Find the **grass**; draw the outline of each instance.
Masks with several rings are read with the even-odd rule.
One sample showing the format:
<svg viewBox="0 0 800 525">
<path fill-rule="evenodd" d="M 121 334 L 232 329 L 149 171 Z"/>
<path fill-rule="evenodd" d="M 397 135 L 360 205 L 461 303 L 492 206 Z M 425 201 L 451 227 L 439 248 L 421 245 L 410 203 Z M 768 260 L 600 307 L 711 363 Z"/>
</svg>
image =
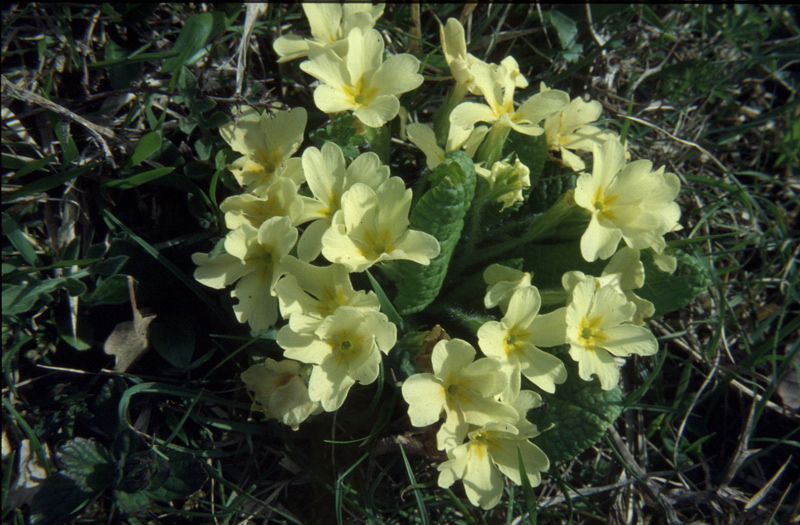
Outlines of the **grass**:
<svg viewBox="0 0 800 525">
<path fill-rule="evenodd" d="M 355 390 L 339 412 L 317 416 L 295 432 L 254 415 L 238 375 L 256 358 L 277 351 L 273 333 L 252 334 L 233 318 L 229 299 L 194 282 L 190 254 L 208 249 L 225 232 L 217 204 L 238 189 L 225 166 L 235 157 L 216 131 L 244 102 L 261 107 L 314 107 L 309 81 L 294 63 L 277 65 L 270 45 L 280 30 L 307 30 L 300 8 L 272 4 L 252 27 L 250 60 L 239 90 L 235 66 L 246 13 L 239 5 L 134 4 L 70 5 L 16 4 L 3 7 L 3 522 L 18 524 L 34 522 L 309 523 L 791 523 L 800 514 L 798 386 L 800 321 L 797 280 L 800 132 L 797 8 L 786 6 L 649 6 L 421 5 L 418 35 L 411 4 L 390 5 L 377 27 L 392 36 L 388 49 L 404 53 L 415 43 L 431 88 L 402 99 L 407 108 L 428 122 L 446 90 L 446 65 L 438 54 L 438 20 L 463 16 L 473 55 L 495 62 L 513 53 L 535 92 L 539 82 L 602 102 L 608 126 L 625 136 L 633 158 L 646 158 L 681 177 L 682 231 L 670 238 L 707 267 L 712 286 L 692 304 L 650 323 L 660 342 L 660 354 L 624 368 L 625 410 L 603 440 L 574 459 L 556 464 L 533 492 L 508 486 L 508 497 L 490 512 L 472 508 L 457 483 L 450 491 L 437 487 L 435 463 L 425 454 L 414 454 L 402 419 L 405 408 L 388 369 L 375 384 Z M 113 361 L 101 348 L 116 323 L 131 319 L 126 274 L 135 277 L 137 304 L 155 310 L 149 350 L 127 374 L 109 374 Z M 399 170 L 415 170 L 419 159 L 397 145 Z M 311 113 L 309 130 L 324 124 L 324 115 Z"/>
</svg>

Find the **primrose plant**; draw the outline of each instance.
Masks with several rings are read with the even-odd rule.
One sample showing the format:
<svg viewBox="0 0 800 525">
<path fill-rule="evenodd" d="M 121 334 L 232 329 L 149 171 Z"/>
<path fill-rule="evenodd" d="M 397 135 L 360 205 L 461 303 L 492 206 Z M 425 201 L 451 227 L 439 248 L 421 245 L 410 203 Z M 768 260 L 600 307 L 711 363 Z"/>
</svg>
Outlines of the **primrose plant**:
<svg viewBox="0 0 800 525">
<path fill-rule="evenodd" d="M 255 364 L 240 375 L 253 399 L 252 409 L 296 429 L 312 415 L 339 410 L 354 386 L 371 384 L 390 365 L 407 406 L 409 428 L 434 426 L 435 446 L 447 459 L 438 464 L 440 487 L 449 487 L 460 479 L 470 503 L 488 510 L 499 502 L 507 479 L 536 486 L 553 462 L 569 459 L 597 441 L 621 411 L 620 370 L 627 357 L 655 355 L 659 347 L 645 320 L 689 301 L 698 291 L 696 272 L 679 250 L 668 248 L 663 235 L 679 229 L 679 178 L 646 160 L 632 160 L 617 133 L 597 126 L 602 106 L 541 84 L 537 94 L 518 96 L 529 84 L 511 55 L 498 64 L 484 62 L 468 52 L 463 26 L 453 18 L 441 27 L 441 48 L 454 82 L 429 123 L 407 121 L 416 117 L 401 107 L 400 96 L 417 91 L 424 82 L 419 59 L 409 54 L 387 54 L 383 35 L 373 27 L 384 11 L 383 4 L 303 4 L 312 36 L 288 34 L 273 42 L 281 62 L 302 59 L 300 69 L 316 80 L 313 98 L 318 110 L 330 116 L 329 126 L 312 134 L 318 146 L 299 150 L 306 133 L 307 111 L 303 107 L 262 113 L 246 107 L 234 122 L 222 127 L 222 136 L 239 157 L 228 167 L 243 191 L 220 204 L 228 232 L 212 252 L 194 254 L 196 280 L 217 290 L 230 287 L 237 319 L 259 333 L 273 328 L 282 354 Z M 402 158 L 417 150 L 421 171 L 411 174 L 392 153 L 392 129 L 409 142 Z M 437 322 L 461 337 L 451 338 L 439 326 L 440 340 L 426 353 L 423 339 Z M 355 289 L 350 274 L 368 273 L 371 290 Z M 684 295 L 660 306 L 659 299 L 676 293 Z"/>
</svg>

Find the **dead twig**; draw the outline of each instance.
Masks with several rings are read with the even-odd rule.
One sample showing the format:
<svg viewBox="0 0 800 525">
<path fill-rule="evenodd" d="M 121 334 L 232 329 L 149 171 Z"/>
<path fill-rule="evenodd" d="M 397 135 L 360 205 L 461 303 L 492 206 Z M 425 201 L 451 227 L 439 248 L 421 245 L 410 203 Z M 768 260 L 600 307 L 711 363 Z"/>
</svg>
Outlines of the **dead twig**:
<svg viewBox="0 0 800 525">
<path fill-rule="evenodd" d="M 35 104 L 71 120 L 87 129 L 92 136 L 100 143 L 107 158 L 114 166 L 113 155 L 105 139 L 120 143 L 126 151 L 132 147 L 132 143 L 126 139 L 117 135 L 111 130 L 93 123 L 58 104 L 51 101 L 23 87 L 18 86 L 8 80 L 2 75 L 2 91 L 5 93 L 7 89 L 13 97 Z"/>
</svg>

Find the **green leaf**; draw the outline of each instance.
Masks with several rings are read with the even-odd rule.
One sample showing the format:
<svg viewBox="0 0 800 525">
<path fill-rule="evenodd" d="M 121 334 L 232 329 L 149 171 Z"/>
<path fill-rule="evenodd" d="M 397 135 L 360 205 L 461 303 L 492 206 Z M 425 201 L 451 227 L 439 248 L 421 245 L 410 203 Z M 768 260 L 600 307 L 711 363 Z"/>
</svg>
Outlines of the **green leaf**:
<svg viewBox="0 0 800 525">
<path fill-rule="evenodd" d="M 64 465 L 64 473 L 75 481 L 83 491 L 98 492 L 113 485 L 116 479 L 116 465 L 110 453 L 102 446 L 89 439 L 77 437 L 62 445 L 57 455 L 60 460 Z"/>
<path fill-rule="evenodd" d="M 552 9 L 544 15 L 556 29 L 561 46 L 564 51 L 563 55 L 566 60 L 570 62 L 575 62 L 580 58 L 580 54 L 583 50 L 583 46 L 577 43 L 576 39 L 578 31 L 576 22 L 561 12 Z"/>
<path fill-rule="evenodd" d="M 213 148 L 213 141 L 208 137 L 201 137 L 196 141 L 194 146 L 200 160 L 205 161 L 210 159 Z"/>
<path fill-rule="evenodd" d="M 38 254 L 37 256 L 32 245 L 13 217 L 5 213 L 2 213 L 2 229 L 3 233 L 11 243 L 20 253 L 20 254 L 27 263 L 33 266 L 38 266 L 39 262 Z"/>
<path fill-rule="evenodd" d="M 167 361 L 176 368 L 183 369 L 189 365 L 195 350 L 195 332 L 191 324 L 191 318 L 186 314 L 177 313 L 160 316 L 155 322 L 150 325 L 149 340 L 152 347 Z"/>
<path fill-rule="evenodd" d="M 519 133 L 511 133 L 506 141 L 504 148 L 504 156 L 508 156 L 511 152 L 516 153 L 518 159 L 522 163 L 530 170 L 530 179 L 531 187 L 535 187 L 541 176 L 547 159 L 548 145 L 544 134 L 535 137 L 526 135 Z"/>
<path fill-rule="evenodd" d="M 164 167 L 147 171 L 122 179 L 117 179 L 104 183 L 103 186 L 108 187 L 117 187 L 121 189 L 130 189 L 150 182 L 165 176 L 175 170 L 175 167 Z"/>
<path fill-rule="evenodd" d="M 204 124 L 207 129 L 214 129 L 226 124 L 231 121 L 230 117 L 224 113 L 217 111 L 205 118 Z M 211 99 L 207 99 L 209 100 L 214 101 Z"/>
<path fill-rule="evenodd" d="M 424 309 L 436 298 L 444 281 L 453 252 L 460 238 L 465 216 L 470 207 L 476 184 L 476 177 L 472 160 L 463 151 L 449 152 L 444 162 L 438 166 L 430 175 L 432 187 L 420 198 L 409 217 L 410 228 L 432 234 L 440 243 L 440 253 L 427 267 L 408 261 L 399 261 L 396 267 L 402 276 L 397 285 L 398 289 L 395 305 L 401 314 L 415 313 Z"/>
<path fill-rule="evenodd" d="M 62 172 L 43 177 L 27 184 L 11 193 L 4 195 L 2 201 L 5 203 L 19 198 L 28 196 L 37 193 L 45 192 L 49 190 L 62 185 L 66 182 L 71 180 L 87 172 L 92 170 L 102 163 L 97 161 Z"/>
<path fill-rule="evenodd" d="M 137 143 L 133 152 L 130 158 L 130 166 L 133 167 L 138 165 L 143 161 L 151 156 L 160 149 L 162 142 L 161 135 L 157 132 L 153 131 L 141 137 Z"/>
<path fill-rule="evenodd" d="M 50 293 L 62 287 L 72 291 L 81 294 L 86 290 L 82 283 L 75 285 L 75 278 L 71 276 L 62 277 L 47 279 L 42 281 L 38 280 L 4 287 L 2 294 L 2 306 L 4 315 L 15 315 L 29 311 L 34 307 L 37 301 L 41 299 L 48 303 L 53 301 Z"/>
<path fill-rule="evenodd" d="M 574 171 L 567 168 L 561 168 L 555 163 L 549 162 L 544 164 L 542 171 L 538 179 L 535 184 L 532 178 L 532 189 L 528 199 L 527 208 L 534 212 L 543 212 L 550 208 L 566 192 L 575 187 L 577 176 Z"/>
<path fill-rule="evenodd" d="M 556 10 L 552 9 L 547 12 L 545 16 L 555 28 L 562 48 L 569 49 L 576 39 L 578 31 L 576 22 L 566 15 Z"/>
<path fill-rule="evenodd" d="M 598 442 L 620 414 L 622 410 L 620 389 L 616 387 L 607 391 L 602 390 L 596 377 L 591 382 L 582 380 L 578 374 L 577 364 L 571 359 L 564 346 L 553 352 L 564 361 L 569 376 L 566 382 L 557 386 L 554 394 L 541 392 L 544 407 L 530 411 L 527 418 L 536 425 L 542 433 L 531 441 L 542 449 L 552 462 L 564 461 L 575 457 L 588 448 Z"/>
<path fill-rule="evenodd" d="M 2 290 L 2 309 L 3 315 L 15 315 L 26 312 L 33 308 L 38 296 L 30 294 L 30 289 L 33 285 L 26 283 L 4 286 Z"/>
<path fill-rule="evenodd" d="M 178 55 L 165 61 L 162 67 L 162 73 L 173 74 L 193 59 L 197 53 L 203 49 L 217 30 L 221 28 L 223 17 L 222 13 L 212 13 L 208 12 L 192 15 L 185 23 L 171 51 L 177 51 Z"/>
<path fill-rule="evenodd" d="M 379 300 L 381 312 L 385 314 L 389 319 L 393 323 L 402 331 L 404 326 L 403 320 L 389 299 L 379 282 L 371 274 L 368 269 L 366 273 L 371 285 Z"/>
<path fill-rule="evenodd" d="M 87 291 L 87 287 L 85 283 L 75 278 L 66 277 L 63 284 L 64 288 L 71 297 L 78 297 L 82 295 Z"/>
<path fill-rule="evenodd" d="M 24 163 L 22 167 L 18 171 L 12 175 L 12 178 L 21 177 L 25 175 L 36 171 L 48 165 L 55 160 L 57 156 L 56 154 L 52 154 L 40 159 L 29 162 Z"/>
<path fill-rule="evenodd" d="M 530 244 L 513 251 L 510 255 L 514 257 L 522 257 L 524 261 L 522 270 L 533 273 L 532 284 L 541 289 L 546 288 L 562 288 L 561 280 L 564 273 L 575 270 L 591 275 L 600 276 L 607 262 L 600 260 L 590 263 L 585 261 L 581 254 L 579 242 L 551 244 Z"/>
<path fill-rule="evenodd" d="M 332 124 L 309 133 L 309 137 L 315 144 L 320 149 L 325 142 L 332 142 L 339 146 L 345 157 L 354 158 L 359 155 L 359 148 L 366 140 L 365 136 L 358 133 L 354 125 L 355 119 L 350 113 L 344 112 L 334 118 Z"/>
<path fill-rule="evenodd" d="M 91 306 L 122 304 L 130 300 L 127 277 L 124 275 L 116 274 L 104 279 L 99 279 L 95 290 L 84 300 Z"/>
<path fill-rule="evenodd" d="M 122 269 L 129 259 L 128 255 L 118 255 L 109 257 L 94 264 L 89 268 L 90 272 L 102 276 L 109 276 L 117 274 Z"/>
<path fill-rule="evenodd" d="M 115 491 L 115 495 L 117 504 L 122 512 L 127 515 L 137 515 L 143 513 L 150 505 L 150 498 L 147 493 L 143 491 L 137 492 Z"/>
<path fill-rule="evenodd" d="M 127 50 L 109 38 L 105 43 L 104 48 L 104 61 L 88 65 L 90 68 L 95 67 L 103 67 L 113 89 L 123 89 L 131 85 L 138 80 L 141 76 L 142 67 L 129 59 Z"/>
<path fill-rule="evenodd" d="M 708 268 L 697 258 L 681 250 L 673 249 L 666 252 L 676 257 L 678 261 L 678 265 L 674 274 L 669 274 L 658 269 L 653 261 L 651 250 L 642 252 L 642 259 L 645 269 L 645 285 L 640 289 L 635 291 L 637 295 L 652 302 L 655 307 L 655 317 L 677 310 L 686 306 L 707 290 L 711 283 L 711 279 Z"/>
</svg>

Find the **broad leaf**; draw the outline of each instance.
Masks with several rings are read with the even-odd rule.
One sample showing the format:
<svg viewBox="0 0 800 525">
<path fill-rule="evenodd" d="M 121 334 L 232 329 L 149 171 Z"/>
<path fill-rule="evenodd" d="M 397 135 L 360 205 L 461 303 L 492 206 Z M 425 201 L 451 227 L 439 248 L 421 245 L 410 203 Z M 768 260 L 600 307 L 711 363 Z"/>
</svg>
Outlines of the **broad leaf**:
<svg viewBox="0 0 800 525">
<path fill-rule="evenodd" d="M 551 462 L 564 461 L 575 457 L 591 446 L 598 442 L 622 411 L 620 388 L 607 391 L 602 390 L 596 378 L 589 382 L 583 380 L 579 377 L 576 363 L 569 357 L 565 347 L 560 347 L 559 356 L 565 364 L 569 374 L 566 382 L 557 386 L 554 395 L 542 392 L 543 406 L 530 412 L 527 417 L 543 432 L 531 440 L 546 453 Z"/>
<path fill-rule="evenodd" d="M 403 314 L 419 312 L 429 305 L 437 296 L 444 281 L 453 252 L 460 238 L 464 223 L 464 218 L 470 207 L 476 184 L 476 177 L 472 161 L 463 151 L 447 153 L 446 160 L 431 173 L 431 187 L 419 200 L 409 216 L 410 228 L 432 234 L 440 243 L 440 253 L 427 267 L 407 261 L 400 261 L 397 267 L 404 278 L 398 282 L 398 295 L 395 301 L 398 311 Z"/>
</svg>

